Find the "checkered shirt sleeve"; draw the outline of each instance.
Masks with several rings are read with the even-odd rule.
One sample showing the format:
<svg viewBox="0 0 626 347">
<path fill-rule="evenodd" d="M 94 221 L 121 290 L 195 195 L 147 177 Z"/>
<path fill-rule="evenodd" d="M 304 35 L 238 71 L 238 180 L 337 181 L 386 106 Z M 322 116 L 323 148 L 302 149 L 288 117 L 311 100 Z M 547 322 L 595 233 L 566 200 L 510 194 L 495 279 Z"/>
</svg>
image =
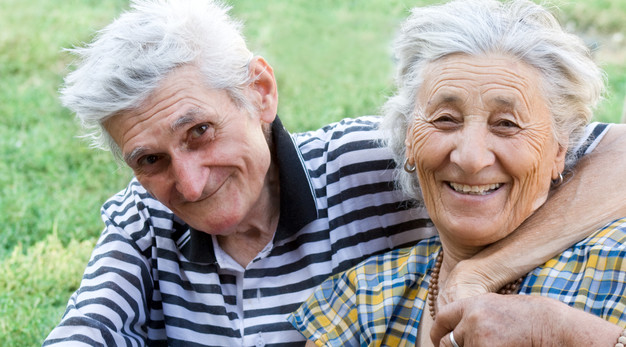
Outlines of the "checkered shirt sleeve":
<svg viewBox="0 0 626 347">
<path fill-rule="evenodd" d="M 588 238 L 576 244 L 559 255 L 548 261 L 545 265 L 534 270 L 526 278 L 519 294 L 538 295 L 554 298 L 571 306 L 593 314 L 615 324 L 626 327 L 626 261 L 626 218 L 622 218 L 609 224 Z"/>
</svg>

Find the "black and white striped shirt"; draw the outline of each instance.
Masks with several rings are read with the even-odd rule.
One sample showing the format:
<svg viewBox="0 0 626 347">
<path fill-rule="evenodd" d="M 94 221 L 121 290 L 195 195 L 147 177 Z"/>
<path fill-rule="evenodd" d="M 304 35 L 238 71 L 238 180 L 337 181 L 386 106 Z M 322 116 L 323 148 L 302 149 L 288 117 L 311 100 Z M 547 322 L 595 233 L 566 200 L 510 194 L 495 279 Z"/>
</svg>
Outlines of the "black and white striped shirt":
<svg viewBox="0 0 626 347">
<path fill-rule="evenodd" d="M 101 211 L 105 229 L 92 255 L 79 289 L 72 295 L 62 321 L 50 334 L 44 344 L 126 346 L 272 346 L 303 345 L 303 338 L 286 320 L 286 316 L 300 305 L 318 284 L 332 274 L 347 269 L 367 257 L 396 247 L 409 245 L 420 239 L 432 236 L 435 231 L 424 209 L 405 200 L 392 181 L 394 164 L 388 150 L 379 146 L 378 116 L 343 120 L 313 132 L 289 135 L 278 120 L 274 122 L 273 131 L 280 171 L 281 211 L 279 226 L 273 241 L 244 269 L 220 248 L 213 236 L 191 229 L 163 205 L 149 195 L 136 180 L 132 180 L 127 188 L 106 202 Z"/>
</svg>

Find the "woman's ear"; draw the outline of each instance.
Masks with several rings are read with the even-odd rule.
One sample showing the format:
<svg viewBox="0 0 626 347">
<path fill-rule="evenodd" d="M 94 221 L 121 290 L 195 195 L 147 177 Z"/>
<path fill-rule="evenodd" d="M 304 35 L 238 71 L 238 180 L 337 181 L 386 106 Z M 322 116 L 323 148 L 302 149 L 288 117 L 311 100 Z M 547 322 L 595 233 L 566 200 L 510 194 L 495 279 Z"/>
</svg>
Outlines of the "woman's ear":
<svg viewBox="0 0 626 347">
<path fill-rule="evenodd" d="M 563 171 L 565 166 L 565 162 L 567 151 L 567 146 L 559 145 L 557 155 L 555 159 L 554 164 L 552 171 L 552 179 L 555 180 L 559 178 L 559 173 L 560 175 Z"/>
<path fill-rule="evenodd" d="M 407 128 L 405 135 L 405 142 L 404 140 L 405 148 L 405 156 L 408 160 L 408 164 L 413 165 L 414 165 L 414 160 L 412 150 L 413 152 L 412 146 L 412 142 L 410 141 L 412 132 L 412 128 L 413 124 L 412 121 Z"/>
<path fill-rule="evenodd" d="M 261 57 L 254 57 L 250 63 L 251 82 L 249 86 L 252 97 L 251 100 L 257 108 L 260 119 L 265 122 L 270 123 L 276 118 L 278 103 L 278 96 L 277 85 L 272 67 Z"/>
</svg>

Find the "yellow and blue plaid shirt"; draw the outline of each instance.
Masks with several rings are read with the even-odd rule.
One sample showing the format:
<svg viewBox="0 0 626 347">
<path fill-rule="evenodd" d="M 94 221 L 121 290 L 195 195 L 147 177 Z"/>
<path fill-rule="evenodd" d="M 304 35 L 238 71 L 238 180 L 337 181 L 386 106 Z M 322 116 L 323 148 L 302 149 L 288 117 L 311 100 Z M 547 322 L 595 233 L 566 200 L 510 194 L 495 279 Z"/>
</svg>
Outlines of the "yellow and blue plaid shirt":
<svg viewBox="0 0 626 347">
<path fill-rule="evenodd" d="M 308 300 L 287 319 L 307 338 L 313 337 L 324 344 L 334 346 L 346 346 L 415 345 L 420 320 L 425 310 L 430 273 L 441 246 L 438 236 L 418 242 L 414 247 L 396 250 L 370 258 L 351 269 L 330 278 L 320 285 Z M 626 217 L 615 221 L 560 254 L 528 274 L 520 287 L 520 294 L 546 296 L 593 314 L 622 327 L 626 327 L 626 263 L 622 262 L 626 255 Z"/>
</svg>

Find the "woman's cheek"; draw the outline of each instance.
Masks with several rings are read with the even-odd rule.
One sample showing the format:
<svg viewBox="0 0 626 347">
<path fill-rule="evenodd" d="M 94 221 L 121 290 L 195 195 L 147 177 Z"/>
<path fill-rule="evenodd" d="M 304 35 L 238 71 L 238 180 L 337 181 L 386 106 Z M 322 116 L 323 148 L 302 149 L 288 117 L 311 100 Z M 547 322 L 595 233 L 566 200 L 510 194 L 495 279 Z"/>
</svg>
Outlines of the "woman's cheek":
<svg viewBox="0 0 626 347">
<path fill-rule="evenodd" d="M 420 120 L 416 120 L 410 131 L 411 141 L 412 155 L 416 162 L 422 158 L 427 147 L 429 142 L 428 140 L 432 133 L 432 127 L 428 124 Z"/>
</svg>

